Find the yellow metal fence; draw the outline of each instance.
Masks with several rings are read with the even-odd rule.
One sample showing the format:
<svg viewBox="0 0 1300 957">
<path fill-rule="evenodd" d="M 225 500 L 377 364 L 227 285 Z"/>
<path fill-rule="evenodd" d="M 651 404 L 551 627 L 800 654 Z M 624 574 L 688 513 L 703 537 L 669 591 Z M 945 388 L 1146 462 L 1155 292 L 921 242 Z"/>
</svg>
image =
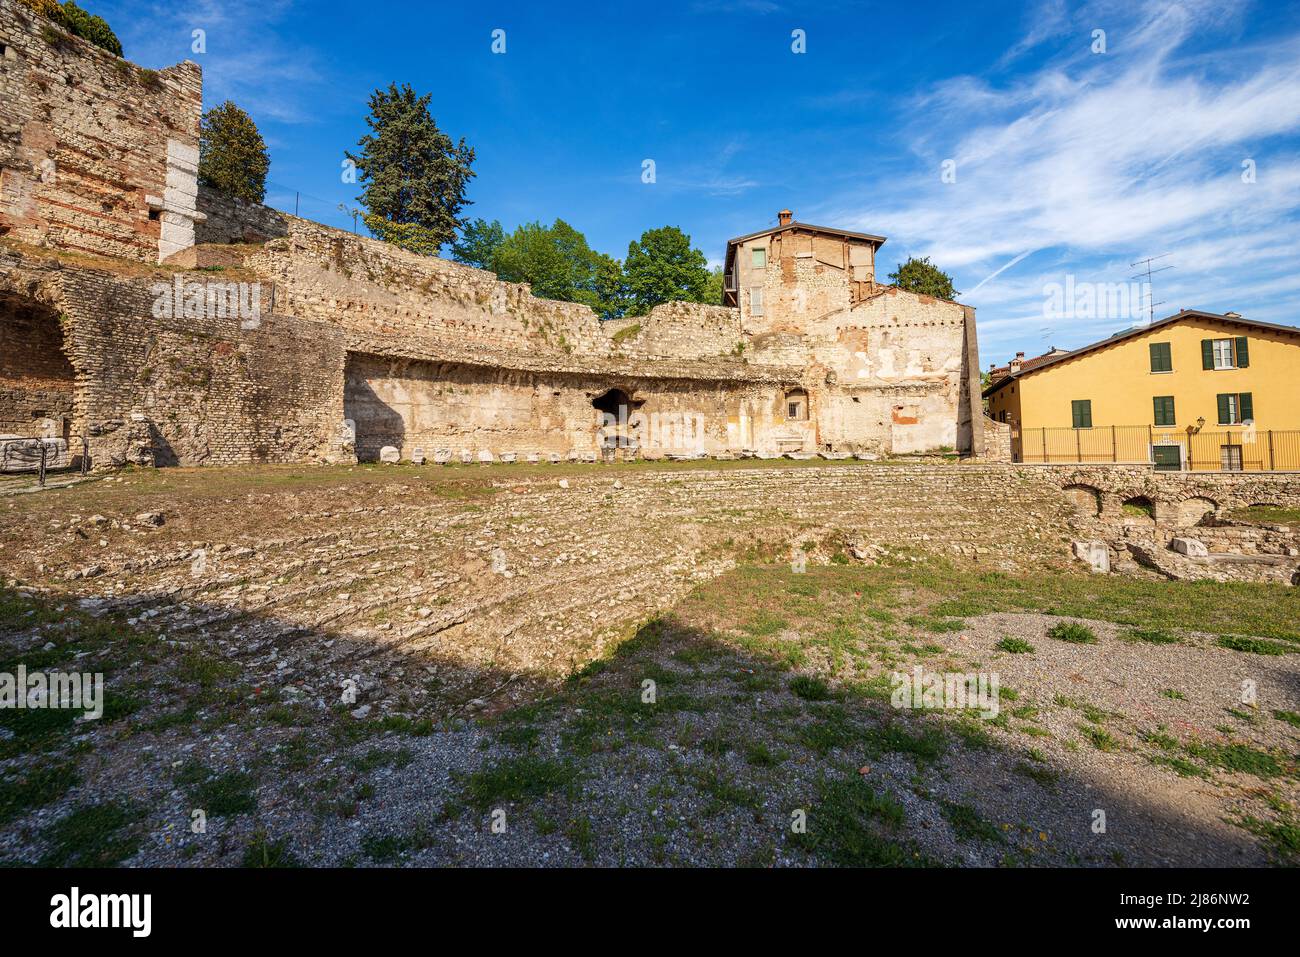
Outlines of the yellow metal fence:
<svg viewBox="0 0 1300 957">
<path fill-rule="evenodd" d="M 1246 428 L 1236 431 L 1201 432 L 1141 426 L 1099 426 L 1090 428 L 1034 428 L 1012 431 L 1013 459 L 1018 462 L 1044 464 L 1148 464 L 1161 470 L 1222 471 L 1300 471 L 1300 430 L 1258 430 Z"/>
</svg>

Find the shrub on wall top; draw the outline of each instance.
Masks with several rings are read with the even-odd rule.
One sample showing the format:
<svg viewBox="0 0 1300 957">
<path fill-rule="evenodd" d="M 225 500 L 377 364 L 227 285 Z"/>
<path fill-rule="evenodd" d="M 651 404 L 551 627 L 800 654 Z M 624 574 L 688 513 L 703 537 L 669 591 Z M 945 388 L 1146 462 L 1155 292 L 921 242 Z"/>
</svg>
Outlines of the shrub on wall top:
<svg viewBox="0 0 1300 957">
<path fill-rule="evenodd" d="M 69 32 L 86 40 L 119 57 L 123 56 L 123 50 L 120 42 L 107 22 L 101 17 L 88 13 L 71 0 L 66 0 L 62 5 L 55 0 L 18 0 L 27 8 L 51 20 Z"/>
</svg>

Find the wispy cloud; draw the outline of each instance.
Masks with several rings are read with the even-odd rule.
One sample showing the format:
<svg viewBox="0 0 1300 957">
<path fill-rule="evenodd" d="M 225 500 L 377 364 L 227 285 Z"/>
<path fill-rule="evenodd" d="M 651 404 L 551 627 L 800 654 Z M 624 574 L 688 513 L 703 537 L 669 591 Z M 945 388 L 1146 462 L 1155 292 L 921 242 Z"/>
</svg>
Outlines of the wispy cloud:
<svg viewBox="0 0 1300 957">
<path fill-rule="evenodd" d="M 1094 282 L 1127 281 L 1133 260 L 1170 251 L 1175 270 L 1161 275 L 1156 295 L 1172 305 L 1236 308 L 1259 318 L 1294 322 L 1300 295 L 1293 251 L 1300 242 L 1300 158 L 1280 140 L 1300 132 L 1300 37 L 1285 36 L 1245 52 L 1202 42 L 1220 23 L 1219 8 L 1197 3 L 1152 3 L 1132 13 L 1107 12 L 1108 53 L 1095 55 L 1073 51 L 1003 83 L 980 76 L 956 76 L 919 93 L 910 107 L 917 120 L 903 131 L 921 172 L 895 180 L 898 189 L 869 208 L 842 202 L 833 221 L 884 231 L 893 238 L 895 255 L 926 255 L 969 282 L 967 300 L 980 308 L 980 327 L 995 352 L 1044 334 L 1084 341 L 1098 330 L 1059 325 L 1044 332 L 1043 287 L 1069 273 Z M 1064 12 L 1049 2 L 1025 38 L 1008 52 L 1016 57 L 1062 29 Z M 956 182 L 941 181 L 944 160 L 955 160 Z M 1087 50 L 1088 30 L 1080 28 L 1080 44 Z"/>
<path fill-rule="evenodd" d="M 328 81 L 311 51 L 290 44 L 279 26 L 295 12 L 293 0 L 199 0 L 186 4 L 155 4 L 146 16 L 132 16 L 121 21 L 125 31 L 122 38 L 129 57 L 138 62 L 166 65 L 185 59 L 195 60 L 204 70 L 204 100 L 209 106 L 231 98 L 260 122 L 266 120 L 290 124 L 308 123 L 320 114 L 320 97 Z M 194 30 L 202 30 L 206 51 L 194 52 Z"/>
</svg>

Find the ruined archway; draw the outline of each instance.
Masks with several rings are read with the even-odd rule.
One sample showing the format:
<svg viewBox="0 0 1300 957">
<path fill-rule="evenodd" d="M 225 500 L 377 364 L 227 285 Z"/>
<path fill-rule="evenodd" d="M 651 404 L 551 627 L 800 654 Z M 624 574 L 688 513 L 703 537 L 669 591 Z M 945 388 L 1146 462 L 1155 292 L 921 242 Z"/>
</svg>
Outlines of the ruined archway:
<svg viewBox="0 0 1300 957">
<path fill-rule="evenodd" d="M 1155 502 L 1145 496 L 1132 496 L 1123 500 L 1121 507 L 1121 517 L 1124 524 L 1143 526 L 1155 524 L 1156 516 Z"/>
<path fill-rule="evenodd" d="M 1063 490 L 1066 497 L 1081 517 L 1095 518 L 1101 515 L 1102 507 L 1102 495 L 1100 490 L 1092 486 L 1084 484 L 1073 484 L 1066 486 Z"/>
<path fill-rule="evenodd" d="M 1199 524 L 1209 516 L 1216 514 L 1219 504 L 1209 498 L 1196 496 L 1179 502 L 1176 507 L 1177 524 L 1181 526 L 1193 526 Z"/>
<path fill-rule="evenodd" d="M 609 451 L 619 448 L 634 448 L 638 446 L 632 423 L 633 412 L 643 403 L 636 401 L 625 390 L 618 388 L 611 388 L 593 398 L 591 405 L 596 410 L 597 442 L 602 450 Z"/>
<path fill-rule="evenodd" d="M 593 408 L 605 415 L 614 417 L 616 421 L 625 422 L 630 416 L 633 405 L 632 400 L 628 393 L 621 389 L 612 388 L 593 399 L 592 404 Z"/>
<path fill-rule="evenodd" d="M 75 399 L 76 373 L 67 353 L 63 327 L 58 312 L 47 304 L 11 293 L 0 292 L 0 435 L 63 438 L 70 437 Z"/>
</svg>

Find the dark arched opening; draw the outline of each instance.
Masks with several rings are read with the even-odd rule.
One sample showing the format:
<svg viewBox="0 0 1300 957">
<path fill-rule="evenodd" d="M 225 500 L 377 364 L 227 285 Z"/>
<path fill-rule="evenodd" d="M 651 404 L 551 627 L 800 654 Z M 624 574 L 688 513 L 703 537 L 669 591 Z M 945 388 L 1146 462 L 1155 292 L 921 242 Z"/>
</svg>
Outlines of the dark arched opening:
<svg viewBox="0 0 1300 957">
<path fill-rule="evenodd" d="M 65 351 L 64 332 L 58 313 L 48 305 L 24 297 L 0 293 L 0 434 L 68 439 L 73 413 L 75 389 L 75 371 Z"/>
</svg>

